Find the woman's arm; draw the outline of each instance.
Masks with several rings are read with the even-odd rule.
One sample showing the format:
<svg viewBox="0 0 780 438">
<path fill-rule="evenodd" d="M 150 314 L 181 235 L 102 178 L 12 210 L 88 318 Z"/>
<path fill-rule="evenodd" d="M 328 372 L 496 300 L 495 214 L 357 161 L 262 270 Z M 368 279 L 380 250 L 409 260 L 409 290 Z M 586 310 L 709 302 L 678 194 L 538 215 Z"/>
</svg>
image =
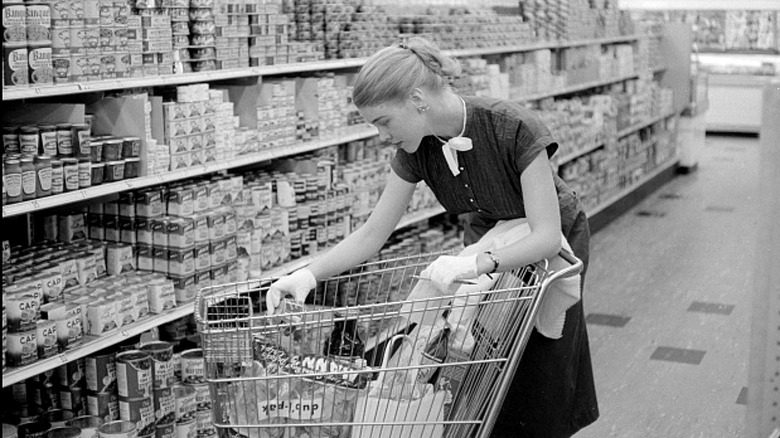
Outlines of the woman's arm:
<svg viewBox="0 0 780 438">
<path fill-rule="evenodd" d="M 546 258 L 550 258 L 558 254 L 561 246 L 561 224 L 559 203 L 549 162 L 543 151 L 531 162 L 521 175 L 521 181 L 525 210 L 531 232 L 528 236 L 513 244 L 493 251 L 500 261 L 499 271 L 501 272 L 519 268 Z M 493 270 L 494 264 L 486 254 L 482 253 L 477 256 L 478 274 L 488 273 Z"/>
<path fill-rule="evenodd" d="M 401 179 L 395 172 L 391 171 L 386 185 L 375 208 L 364 225 L 352 233 L 328 252 L 318 257 L 307 267 L 313 274 L 316 279 L 321 280 L 338 274 L 366 260 L 379 251 L 394 230 L 403 215 L 415 189 L 416 185 Z"/>
</svg>

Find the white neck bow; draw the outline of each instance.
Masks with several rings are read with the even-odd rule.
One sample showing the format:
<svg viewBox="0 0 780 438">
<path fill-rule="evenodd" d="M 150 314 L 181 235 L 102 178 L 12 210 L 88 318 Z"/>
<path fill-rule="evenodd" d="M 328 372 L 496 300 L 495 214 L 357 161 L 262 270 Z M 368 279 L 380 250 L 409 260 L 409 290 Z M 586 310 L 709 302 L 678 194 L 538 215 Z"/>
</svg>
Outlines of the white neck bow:
<svg viewBox="0 0 780 438">
<path fill-rule="evenodd" d="M 460 151 L 462 152 L 471 150 L 473 147 L 472 140 L 467 137 L 463 137 L 466 127 L 466 105 L 464 100 L 460 98 L 463 108 L 463 122 L 461 132 L 457 136 L 452 138 L 445 142 L 441 139 L 438 139 L 443 142 L 442 149 L 444 157 L 453 176 L 459 175 L 460 171 L 458 160 L 457 152 Z"/>
</svg>

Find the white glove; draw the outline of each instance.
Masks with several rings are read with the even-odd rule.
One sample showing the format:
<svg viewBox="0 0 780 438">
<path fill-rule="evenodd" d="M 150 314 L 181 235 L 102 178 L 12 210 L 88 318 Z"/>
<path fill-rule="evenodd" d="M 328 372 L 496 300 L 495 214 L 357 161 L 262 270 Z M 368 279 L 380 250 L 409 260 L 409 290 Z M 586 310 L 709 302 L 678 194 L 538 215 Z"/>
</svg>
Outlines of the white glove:
<svg viewBox="0 0 780 438">
<path fill-rule="evenodd" d="M 283 277 L 272 283 L 266 294 L 267 315 L 273 315 L 281 300 L 284 296 L 291 295 L 295 301 L 302 304 L 305 300 L 309 292 L 316 287 L 316 279 L 313 274 L 309 269 L 303 268 Z"/>
<path fill-rule="evenodd" d="M 477 254 L 467 256 L 441 256 L 428 266 L 420 275 L 429 278 L 437 288 L 444 292 L 453 292 L 452 287 L 455 280 L 473 279 L 478 277 Z"/>
</svg>

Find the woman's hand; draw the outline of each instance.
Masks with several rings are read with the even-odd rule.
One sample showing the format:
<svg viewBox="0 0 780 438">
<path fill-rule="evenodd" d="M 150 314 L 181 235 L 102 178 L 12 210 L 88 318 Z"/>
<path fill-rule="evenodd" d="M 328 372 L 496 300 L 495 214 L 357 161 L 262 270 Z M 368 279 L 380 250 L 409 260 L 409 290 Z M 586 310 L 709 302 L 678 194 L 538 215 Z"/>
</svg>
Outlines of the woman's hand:
<svg viewBox="0 0 780 438">
<path fill-rule="evenodd" d="M 441 256 L 428 266 L 420 275 L 429 278 L 441 291 L 452 292 L 451 288 L 456 280 L 461 280 L 477 278 L 479 275 L 477 261 L 477 254 L 468 256 Z"/>
<path fill-rule="evenodd" d="M 295 299 L 295 301 L 302 304 L 305 300 L 309 292 L 316 287 L 316 279 L 313 274 L 309 269 L 303 268 L 279 279 L 272 284 L 266 294 L 267 315 L 273 315 L 280 302 L 282 297 L 290 295 Z"/>
</svg>

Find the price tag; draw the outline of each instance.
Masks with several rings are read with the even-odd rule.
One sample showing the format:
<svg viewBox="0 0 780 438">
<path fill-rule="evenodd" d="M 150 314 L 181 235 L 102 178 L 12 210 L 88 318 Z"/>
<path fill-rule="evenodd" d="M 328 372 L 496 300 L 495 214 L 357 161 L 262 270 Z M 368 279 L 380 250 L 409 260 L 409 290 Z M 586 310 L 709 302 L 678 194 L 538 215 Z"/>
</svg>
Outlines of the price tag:
<svg viewBox="0 0 780 438">
<path fill-rule="evenodd" d="M 59 358 L 61 363 L 64 364 L 70 362 L 70 361 L 66 353 L 62 353 L 58 355 Z"/>
<path fill-rule="evenodd" d="M 129 181 L 124 181 L 124 184 L 127 189 L 132 189 L 134 188 L 132 183 Z"/>
<path fill-rule="evenodd" d="M 86 190 L 80 190 L 79 192 L 83 200 L 88 198 L 88 192 L 87 194 Z"/>
<path fill-rule="evenodd" d="M 129 337 L 130 335 L 130 333 L 126 330 L 122 330 L 121 333 L 122 336 L 125 337 Z"/>
<path fill-rule="evenodd" d="M 156 178 L 158 182 L 158 183 L 162 183 L 166 181 L 165 180 L 162 174 L 158 174 L 157 176 L 156 174 Z"/>
<path fill-rule="evenodd" d="M 35 94 L 39 94 L 37 95 L 43 94 L 43 92 L 40 87 L 35 87 L 34 90 Z"/>
<path fill-rule="evenodd" d="M 32 202 L 33 208 L 37 210 L 38 208 L 39 210 L 40 206 L 38 202 L 36 201 L 38 200 L 33 200 Z"/>
</svg>

